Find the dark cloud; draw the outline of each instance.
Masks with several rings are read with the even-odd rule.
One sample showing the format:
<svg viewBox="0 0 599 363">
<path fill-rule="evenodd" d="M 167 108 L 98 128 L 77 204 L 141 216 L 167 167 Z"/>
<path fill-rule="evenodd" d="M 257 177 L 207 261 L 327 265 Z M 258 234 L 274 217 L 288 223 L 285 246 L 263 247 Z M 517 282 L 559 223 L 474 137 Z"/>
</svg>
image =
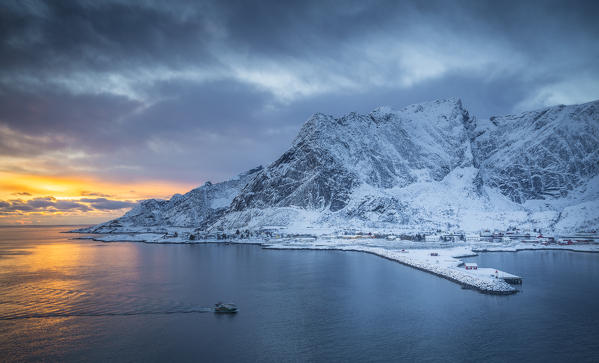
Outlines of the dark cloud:
<svg viewBox="0 0 599 363">
<path fill-rule="evenodd" d="M 269 163 L 288 146 L 301 125 L 314 111 L 338 114 L 352 111 L 367 112 L 380 105 L 400 106 L 426 100 L 458 96 L 479 118 L 560 103 L 578 103 L 599 97 L 599 27 L 594 15 L 599 13 L 599 2 L 587 1 L 407 1 L 340 2 L 336 1 L 171 1 L 6 1 L 0 5 L 0 157 L 11 158 L 0 169 L 20 172 L 87 174 L 113 180 L 156 179 L 200 183 L 205 180 L 221 180 L 260 164 Z M 111 196 L 91 192 L 83 196 L 107 198 Z M 97 200 L 98 209 L 115 205 Z"/>
<path fill-rule="evenodd" d="M 136 202 L 127 201 L 123 201 L 109 200 L 105 198 L 96 198 L 92 199 L 88 198 L 83 198 L 79 200 L 82 202 L 89 203 L 94 209 L 103 210 L 115 210 L 119 209 L 130 208 L 134 206 Z"/>
<path fill-rule="evenodd" d="M 0 91 L 0 120 L 13 129 L 35 135 L 53 133 L 68 136 L 80 136 L 87 133 L 89 142 L 94 140 L 98 136 L 88 132 L 105 130 L 109 133 L 115 126 L 121 117 L 130 113 L 140 106 L 139 102 L 133 101 L 119 96 L 107 94 L 86 94 L 74 95 L 64 91 L 48 89 L 37 89 L 26 92 L 7 88 L 10 86 L 4 86 Z"/>
<path fill-rule="evenodd" d="M 4 214 L 18 213 L 16 214 L 42 212 L 64 212 L 68 211 L 85 212 L 89 212 L 95 210 L 105 211 L 110 210 L 118 210 L 132 207 L 137 203 L 130 201 L 120 201 L 103 198 L 84 198 L 77 200 L 58 200 L 53 197 L 39 197 L 28 200 L 16 199 L 4 201 L 0 200 L 0 212 Z"/>
<path fill-rule="evenodd" d="M 91 196 L 109 198 L 113 196 L 108 194 L 103 193 L 87 191 L 81 191 L 80 195 L 83 196 Z"/>
<path fill-rule="evenodd" d="M 76 202 L 70 201 L 65 201 L 61 200 L 59 201 L 55 201 L 52 207 L 59 211 L 76 210 L 84 211 L 85 212 L 93 210 L 84 204 Z"/>
<path fill-rule="evenodd" d="M 11 212 L 31 212 L 48 211 L 52 212 L 59 211 L 75 210 L 84 212 L 92 210 L 86 205 L 71 201 L 58 200 L 52 197 L 40 197 L 27 200 L 16 199 L 5 201 L 0 201 L 0 211 L 8 213 Z"/>
<path fill-rule="evenodd" d="M 55 199 L 50 197 L 45 197 L 47 198 L 35 198 L 26 202 L 22 203 L 25 205 L 34 209 L 45 209 L 47 208 L 55 205 L 57 201 Z M 15 204 L 13 200 L 13 205 Z"/>
<path fill-rule="evenodd" d="M 96 2 L 80 1 L 76 2 L 66 1 L 28 2 L 9 1 L 2 4 L 0 8 L 0 23 L 4 40 L 1 44 L 0 51 L 4 55 L 0 61 L 0 66 L 7 71 L 17 72 L 31 70 L 37 76 L 43 76 L 43 72 L 111 71 L 116 68 L 128 68 L 148 61 L 165 63 L 171 66 L 178 66 L 182 60 L 180 56 L 193 57 L 196 62 L 207 61 L 209 57 L 202 46 L 209 32 L 200 12 L 189 18 L 181 18 L 175 13 L 165 11 L 146 2 L 126 2 L 116 1 Z"/>
</svg>

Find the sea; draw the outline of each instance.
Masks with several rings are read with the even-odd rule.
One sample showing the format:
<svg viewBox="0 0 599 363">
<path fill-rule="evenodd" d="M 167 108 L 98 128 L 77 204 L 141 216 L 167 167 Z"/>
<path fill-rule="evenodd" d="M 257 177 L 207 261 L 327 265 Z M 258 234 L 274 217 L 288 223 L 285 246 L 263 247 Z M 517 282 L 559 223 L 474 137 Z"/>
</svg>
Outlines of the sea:
<svg viewBox="0 0 599 363">
<path fill-rule="evenodd" d="M 523 277 L 519 292 L 510 296 L 487 295 L 425 272 L 373 255 L 360 252 L 264 249 L 260 246 L 225 243 L 187 244 L 153 244 L 126 242 L 107 243 L 77 239 L 79 235 L 67 233 L 73 226 L 0 227 L 0 361 L 225 362 L 396 362 L 400 361 L 455 362 L 599 362 L 599 254 L 562 251 L 533 251 L 485 253 L 462 260 L 507 271 Z M 233 302 L 240 308 L 236 314 L 215 314 L 211 308 L 218 302 Z"/>
</svg>

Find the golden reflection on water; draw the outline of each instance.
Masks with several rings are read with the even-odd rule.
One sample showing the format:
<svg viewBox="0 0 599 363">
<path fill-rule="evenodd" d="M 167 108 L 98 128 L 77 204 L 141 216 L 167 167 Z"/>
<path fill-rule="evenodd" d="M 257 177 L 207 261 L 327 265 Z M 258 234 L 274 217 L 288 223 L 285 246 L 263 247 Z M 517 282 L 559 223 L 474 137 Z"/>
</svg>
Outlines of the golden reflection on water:
<svg viewBox="0 0 599 363">
<path fill-rule="evenodd" d="M 79 235 L 60 233 L 73 227 L 14 228 L 0 227 L 0 361 L 18 361 L 26 358 L 35 361 L 55 357 L 58 361 L 65 351 L 76 351 L 93 337 L 97 340 L 104 336 L 98 332 L 98 326 L 105 318 L 105 314 L 118 314 L 123 308 L 127 312 L 145 308 L 144 301 L 132 300 L 122 297 L 132 288 L 138 288 L 136 282 L 142 274 L 134 267 L 140 265 L 139 249 L 127 244 L 105 244 L 93 241 L 71 240 Z"/>
<path fill-rule="evenodd" d="M 90 241 L 78 241 L 68 240 L 78 235 L 62 234 L 68 227 L 57 227 L 37 230 L 14 228 L 0 228 L 0 318 L 6 319 L 67 314 L 81 314 L 97 311 L 97 305 L 101 304 L 102 294 L 107 287 L 98 284 L 98 279 L 102 279 L 102 273 L 110 280 L 115 281 L 115 274 L 119 274 L 123 267 L 129 267 L 138 263 L 138 249 L 121 245 L 114 248 L 103 248 L 103 244 Z M 43 322 L 36 322 L 33 326 L 48 328 L 63 319 L 43 319 Z M 127 269 L 129 274 L 127 278 L 137 278 L 130 274 L 138 269 Z"/>
</svg>

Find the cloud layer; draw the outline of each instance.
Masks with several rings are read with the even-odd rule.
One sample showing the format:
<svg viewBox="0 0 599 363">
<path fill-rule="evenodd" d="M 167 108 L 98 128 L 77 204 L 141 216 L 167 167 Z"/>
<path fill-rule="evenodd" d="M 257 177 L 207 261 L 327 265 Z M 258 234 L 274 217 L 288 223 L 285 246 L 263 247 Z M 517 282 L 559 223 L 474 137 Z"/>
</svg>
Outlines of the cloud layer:
<svg viewBox="0 0 599 363">
<path fill-rule="evenodd" d="M 200 184 L 207 180 L 221 180 L 260 164 L 268 163 L 285 149 L 305 119 L 316 111 L 328 113 L 365 112 L 384 104 L 393 106 L 457 95 L 476 114 L 483 117 L 560 103 L 577 103 L 599 98 L 599 26 L 594 16 L 599 12 L 597 1 L 494 2 L 490 1 L 371 1 L 232 2 L 72 1 L 3 1 L 0 10 L 0 172 L 51 175 L 86 175 L 122 183 L 134 180 L 168 180 Z M 104 195 L 80 205 L 55 202 L 46 208 L 109 208 L 114 205 Z M 27 208 L 29 202 L 4 201 L 5 208 Z"/>
<path fill-rule="evenodd" d="M 78 212 L 108 211 L 119 210 L 133 207 L 136 203 L 132 201 L 125 201 L 111 200 L 104 198 L 83 198 L 76 200 L 58 200 L 53 197 L 37 197 L 28 200 L 18 199 L 4 200 L 0 200 L 0 214 L 7 215 L 20 215 L 34 213 Z"/>
</svg>

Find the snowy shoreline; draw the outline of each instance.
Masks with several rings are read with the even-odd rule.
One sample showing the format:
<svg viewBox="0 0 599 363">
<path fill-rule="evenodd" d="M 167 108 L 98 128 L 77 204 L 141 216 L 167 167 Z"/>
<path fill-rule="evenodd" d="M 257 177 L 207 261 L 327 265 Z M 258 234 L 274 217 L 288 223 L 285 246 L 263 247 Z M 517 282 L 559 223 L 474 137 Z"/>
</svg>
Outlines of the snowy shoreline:
<svg viewBox="0 0 599 363">
<path fill-rule="evenodd" d="M 338 238 L 326 238 L 320 237 L 308 238 L 250 239 L 238 239 L 234 238 L 225 240 L 209 239 L 200 239 L 191 241 L 180 237 L 166 237 L 162 234 L 156 233 L 130 233 L 126 234 L 88 234 L 74 239 L 88 239 L 101 242 L 137 242 L 151 244 L 200 244 L 209 243 L 258 245 L 266 249 L 289 250 L 325 250 L 369 253 L 446 279 L 459 284 L 465 287 L 475 289 L 483 293 L 505 295 L 512 294 L 518 292 L 517 288 L 503 280 L 502 276 L 511 276 L 511 274 L 501 271 L 491 266 L 483 266 L 476 270 L 467 270 L 462 267 L 463 263 L 460 258 L 476 256 L 480 252 L 509 252 L 547 250 L 561 250 L 566 251 L 599 253 L 599 245 L 557 246 L 533 245 L 522 243 L 500 244 L 494 243 L 442 244 L 406 241 L 402 240 L 394 241 L 375 239 L 356 239 L 350 240 Z"/>
<path fill-rule="evenodd" d="M 536 247 L 500 248 L 475 248 L 471 251 L 478 253 L 503 252 L 510 252 L 533 251 L 566 251 L 570 252 L 593 253 L 599 253 L 599 248 L 592 246 L 587 247 L 575 248 L 572 246 L 543 246 L 541 247 Z"/>
<path fill-rule="evenodd" d="M 448 280 L 468 288 L 474 289 L 486 294 L 507 295 L 515 293 L 519 291 L 502 280 L 488 281 L 484 281 L 470 275 L 466 274 L 461 275 L 457 269 L 439 269 L 425 263 L 418 263 L 417 259 L 409 260 L 403 259 L 390 252 L 398 252 L 381 249 L 353 248 L 335 248 L 293 247 L 289 248 L 264 246 L 268 249 L 287 250 L 321 250 L 338 251 L 368 253 L 424 272 L 426 272 Z M 473 257 L 477 254 L 471 254 L 463 257 Z"/>
</svg>

